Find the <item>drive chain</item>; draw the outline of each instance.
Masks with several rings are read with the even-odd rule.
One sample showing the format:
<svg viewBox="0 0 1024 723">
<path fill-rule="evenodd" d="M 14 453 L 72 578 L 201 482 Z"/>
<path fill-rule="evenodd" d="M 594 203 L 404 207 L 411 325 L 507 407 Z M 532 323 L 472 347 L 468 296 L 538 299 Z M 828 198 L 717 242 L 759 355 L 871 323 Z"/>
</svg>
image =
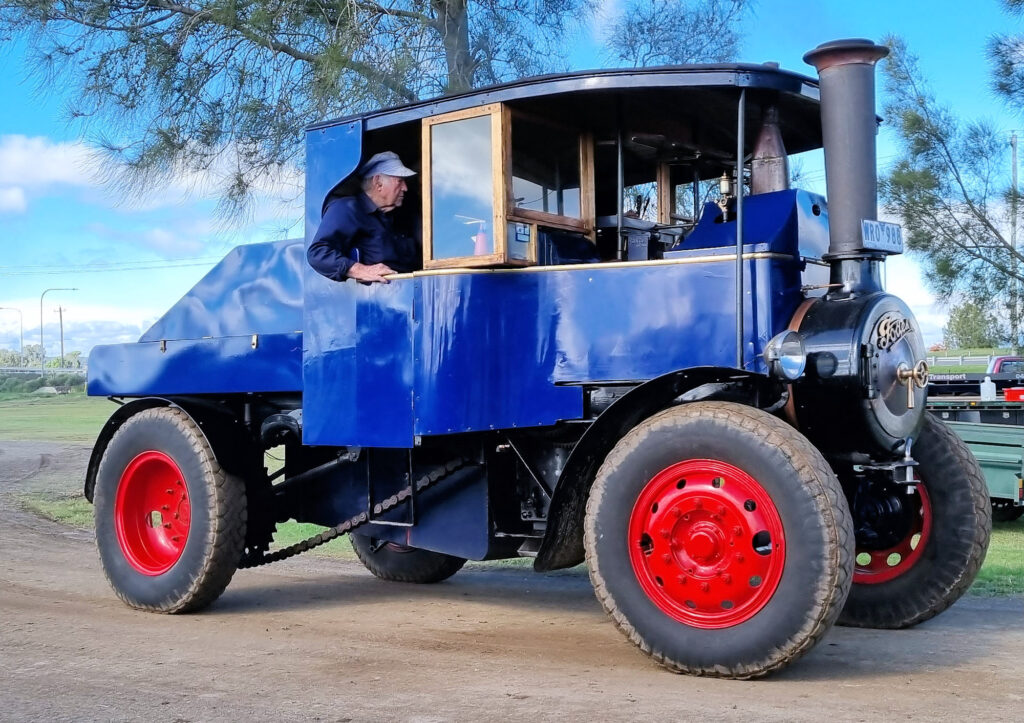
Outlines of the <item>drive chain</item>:
<svg viewBox="0 0 1024 723">
<path fill-rule="evenodd" d="M 238 567 L 243 570 L 287 559 L 313 549 L 373 521 L 368 512 L 364 511 L 319 534 L 284 548 L 271 552 L 265 551 L 251 552 L 244 556 Z M 465 465 L 466 460 L 458 458 L 442 465 L 438 465 L 395 494 L 375 504 L 373 508 L 373 516 L 379 516 L 439 482 Z"/>
</svg>

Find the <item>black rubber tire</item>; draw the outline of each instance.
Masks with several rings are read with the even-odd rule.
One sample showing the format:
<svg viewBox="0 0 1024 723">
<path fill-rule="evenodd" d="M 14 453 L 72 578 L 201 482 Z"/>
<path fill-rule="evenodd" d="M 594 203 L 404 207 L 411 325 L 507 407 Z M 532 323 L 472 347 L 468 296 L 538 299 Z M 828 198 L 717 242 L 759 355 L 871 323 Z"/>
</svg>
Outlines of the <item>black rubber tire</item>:
<svg viewBox="0 0 1024 723">
<path fill-rule="evenodd" d="M 853 525 L 842 489 L 827 462 L 813 445 L 795 429 L 767 413 L 743 405 L 724 402 L 697 402 L 666 410 L 636 426 L 612 449 L 598 472 L 588 500 L 584 534 L 586 556 L 597 597 L 622 632 L 645 653 L 673 672 L 742 679 L 760 677 L 786 666 L 812 648 L 832 626 L 841 609 L 850 586 L 853 566 Z M 777 589 L 765 606 L 746 620 L 722 629 L 707 629 L 681 623 L 658 608 L 642 589 L 629 558 L 627 524 L 639 494 L 658 471 L 688 458 L 725 461 L 754 478 L 770 497 L 778 511 L 786 538 L 787 555 Z"/>
<path fill-rule="evenodd" d="M 931 534 L 917 562 L 900 576 L 886 582 L 874 584 L 855 583 L 839 621 L 840 625 L 886 629 L 907 628 L 929 619 L 948 608 L 970 588 L 985 558 L 991 532 L 991 503 L 981 468 L 965 442 L 944 423 L 930 415 L 926 415 L 923 427 L 912 448 L 914 458 L 919 462 L 918 473 L 928 495 L 932 510 Z"/>
<path fill-rule="evenodd" d="M 441 582 L 457 573 L 465 565 L 465 559 L 431 551 L 404 546 L 393 543 L 380 544 L 371 537 L 351 533 L 351 544 L 358 558 L 373 575 L 387 581 L 426 584 Z"/>
<path fill-rule="evenodd" d="M 1014 506 L 1010 501 L 1003 499 L 992 499 L 992 516 L 993 522 L 1002 523 L 1009 523 L 1017 520 L 1024 516 L 1024 506 Z"/>
<path fill-rule="evenodd" d="M 130 607 L 159 613 L 186 613 L 204 608 L 221 595 L 233 576 L 244 547 L 246 532 L 246 499 L 244 482 L 221 469 L 205 435 L 186 413 L 177 408 L 162 407 L 145 410 L 128 419 L 115 434 L 103 454 L 97 476 L 94 500 L 94 513 L 97 543 L 104 572 L 115 592 Z M 181 471 L 191 507 L 191 520 L 186 541 L 180 556 L 164 574 L 148 575 L 141 572 L 128 561 L 118 541 L 115 529 L 115 499 L 123 474 L 132 460 L 146 451 L 160 452 L 171 458 Z"/>
</svg>

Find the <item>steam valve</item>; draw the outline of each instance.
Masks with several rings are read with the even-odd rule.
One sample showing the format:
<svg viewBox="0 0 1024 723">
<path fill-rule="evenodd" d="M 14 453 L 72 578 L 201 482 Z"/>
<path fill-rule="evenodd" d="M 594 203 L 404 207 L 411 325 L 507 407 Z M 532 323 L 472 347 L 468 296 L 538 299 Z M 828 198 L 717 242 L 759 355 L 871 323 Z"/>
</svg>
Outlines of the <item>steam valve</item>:
<svg viewBox="0 0 1024 723">
<path fill-rule="evenodd" d="M 922 359 L 916 363 L 913 369 L 908 368 L 905 364 L 900 364 L 897 373 L 899 383 L 904 384 L 907 388 L 907 408 L 911 409 L 915 408 L 914 395 L 914 386 L 924 389 L 927 384 L 929 374 L 927 362 Z"/>
</svg>

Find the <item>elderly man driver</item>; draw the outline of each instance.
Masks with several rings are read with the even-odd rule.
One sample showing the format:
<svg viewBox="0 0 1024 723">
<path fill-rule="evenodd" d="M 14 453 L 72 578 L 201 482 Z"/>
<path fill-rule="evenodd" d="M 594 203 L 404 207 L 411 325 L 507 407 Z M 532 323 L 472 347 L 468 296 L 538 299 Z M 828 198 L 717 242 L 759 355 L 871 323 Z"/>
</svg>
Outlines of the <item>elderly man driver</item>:
<svg viewBox="0 0 1024 723">
<path fill-rule="evenodd" d="M 420 248 L 415 238 L 396 229 L 392 212 L 402 204 L 407 189 L 406 178 L 416 174 L 404 165 L 396 153 L 387 151 L 372 156 L 361 168 L 362 190 L 355 195 L 330 197 L 325 205 L 320 226 L 307 252 L 310 265 L 321 274 L 336 281 L 343 281 L 349 278 L 364 282 L 386 282 L 385 275 L 412 271 L 420 268 Z"/>
</svg>

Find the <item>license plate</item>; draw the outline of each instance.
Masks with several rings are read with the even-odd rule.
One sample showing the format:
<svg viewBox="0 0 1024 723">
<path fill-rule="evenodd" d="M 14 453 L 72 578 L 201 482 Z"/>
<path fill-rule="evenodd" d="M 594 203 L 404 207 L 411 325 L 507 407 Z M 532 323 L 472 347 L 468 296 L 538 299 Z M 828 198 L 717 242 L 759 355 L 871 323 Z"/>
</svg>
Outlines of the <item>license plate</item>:
<svg viewBox="0 0 1024 723">
<path fill-rule="evenodd" d="M 896 254 L 903 253 L 902 229 L 900 225 L 891 223 L 871 220 L 862 220 L 862 241 L 864 249 Z"/>
</svg>

